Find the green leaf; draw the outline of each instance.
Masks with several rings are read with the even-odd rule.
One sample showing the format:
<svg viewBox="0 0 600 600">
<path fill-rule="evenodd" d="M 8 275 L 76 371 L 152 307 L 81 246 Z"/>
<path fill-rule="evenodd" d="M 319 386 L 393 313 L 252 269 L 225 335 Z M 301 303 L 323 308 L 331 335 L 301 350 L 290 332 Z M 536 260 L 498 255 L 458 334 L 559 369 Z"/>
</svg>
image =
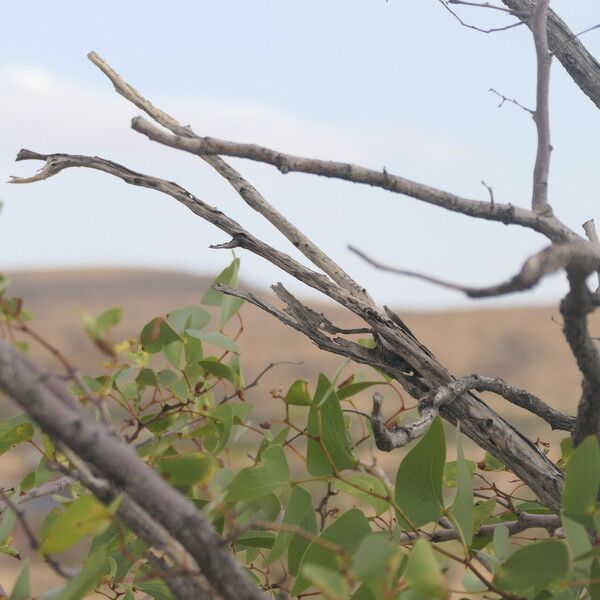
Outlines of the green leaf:
<svg viewBox="0 0 600 600">
<path fill-rule="evenodd" d="M 290 481 L 290 473 L 284 451 L 280 446 L 272 446 L 264 451 L 261 459 L 256 466 L 243 469 L 233 480 L 229 486 L 226 499 L 230 501 L 249 500 L 263 496 L 278 489 Z"/>
<path fill-rule="evenodd" d="M 347 599 L 348 587 L 347 581 L 338 573 L 328 568 L 314 564 L 306 564 L 302 570 L 302 576 L 306 578 L 327 600 L 343 600 Z"/>
<path fill-rule="evenodd" d="M 308 514 L 313 512 L 312 499 L 309 493 L 299 485 L 293 487 L 285 511 L 281 526 L 271 552 L 264 563 L 271 564 L 280 558 L 282 554 L 286 551 L 292 540 L 298 534 L 285 527 L 300 527 Z"/>
<path fill-rule="evenodd" d="M 320 374 L 314 399 L 309 412 L 308 423 L 307 461 L 307 469 L 312 476 L 319 476 L 339 472 L 345 469 L 353 468 L 356 462 L 352 454 L 345 421 L 337 396 L 330 381 L 322 374 Z M 325 448 L 324 452 L 321 443 Z"/>
<path fill-rule="evenodd" d="M 390 508 L 390 501 L 384 499 L 381 497 L 387 497 L 389 493 L 385 483 L 373 475 L 361 473 L 349 477 L 344 481 L 336 481 L 336 487 L 340 490 L 364 501 L 370 504 L 375 510 L 378 515 L 384 512 Z"/>
<path fill-rule="evenodd" d="M 494 583 L 504 590 L 512 592 L 524 592 L 531 588 L 541 589 L 551 583 L 567 576 L 569 572 L 569 554 L 566 546 L 563 542 L 553 539 L 549 539 L 530 544 L 515 551 L 499 568 L 494 578 Z"/>
<path fill-rule="evenodd" d="M 239 377 L 232 368 L 227 365 L 220 362 L 215 359 L 207 359 L 199 361 L 199 365 L 209 373 L 220 379 L 225 379 L 227 380 L 237 387 L 239 386 Z"/>
<path fill-rule="evenodd" d="M 86 597 L 86 594 L 95 588 L 103 577 L 109 570 L 109 566 L 105 550 L 99 550 L 87 559 L 84 564 L 83 569 L 62 588 L 59 594 L 55 596 L 55 600 L 80 600 Z"/>
<path fill-rule="evenodd" d="M 414 448 L 404 458 L 398 470 L 395 485 L 395 496 L 397 504 L 415 527 L 419 527 L 435 520 L 442 515 L 444 509 L 442 491 L 442 484 L 446 450 L 443 426 L 440 418 L 436 417 L 427 432 Z"/>
<path fill-rule="evenodd" d="M 188 487 L 195 484 L 207 483 L 218 466 L 213 456 L 206 454 L 194 453 L 192 454 L 178 455 L 161 458 L 158 464 L 161 475 L 172 485 L 176 487 Z"/>
<path fill-rule="evenodd" d="M 176 340 L 171 342 L 165 343 L 162 348 L 162 352 L 169 362 L 175 369 L 179 369 L 184 348 L 184 344 L 180 340 Z"/>
<path fill-rule="evenodd" d="M 97 331 L 100 336 L 104 336 L 109 330 L 118 325 L 121 320 L 123 312 L 121 308 L 113 308 L 104 312 L 97 318 L 95 323 Z"/>
<path fill-rule="evenodd" d="M 407 567 L 404 576 L 410 587 L 427 599 L 445 599 L 448 593 L 444 579 L 441 572 L 440 567 L 433 550 L 429 542 L 422 539 L 417 540 L 409 554 Z"/>
<path fill-rule="evenodd" d="M 311 538 L 295 533 L 289 545 L 287 554 L 288 560 L 288 569 L 291 575 L 297 576 L 304 554 L 311 543 Z M 304 519 L 299 526 L 299 528 L 316 539 L 318 532 L 318 528 L 316 520 L 316 514 L 311 504 L 311 508 L 307 513 Z"/>
<path fill-rule="evenodd" d="M 319 540 L 324 540 L 342 548 L 351 558 L 355 554 L 362 540 L 372 532 L 366 517 L 357 509 L 351 509 L 342 515 L 322 532 L 318 539 L 312 542 L 302 557 L 300 568 L 300 574 L 297 578 L 291 591 L 291 596 L 295 596 L 307 589 L 311 582 L 302 574 L 305 565 L 316 565 L 334 570 L 340 570 L 339 555 L 319 544 Z"/>
<path fill-rule="evenodd" d="M 235 342 L 228 337 L 218 332 L 206 332 L 196 329 L 186 329 L 186 334 L 190 336 L 233 353 L 239 354 L 240 352 L 239 348 Z"/>
<path fill-rule="evenodd" d="M 226 295 L 216 290 L 211 287 L 202 298 L 201 302 L 206 305 L 221 307 L 221 328 L 226 324 L 229 319 L 235 315 L 244 302 L 242 299 Z M 238 275 L 240 260 L 236 258 L 232 262 L 214 281 L 214 283 L 221 283 L 230 287 L 236 288 L 238 284 Z"/>
<path fill-rule="evenodd" d="M 457 461 L 451 461 L 446 463 L 444 468 L 443 483 L 443 487 L 457 487 L 458 483 L 457 466 Z M 465 460 L 469 473 L 472 478 L 477 466 L 475 462 L 469 460 Z"/>
<path fill-rule="evenodd" d="M 308 388 L 308 382 L 305 380 L 296 380 L 290 387 L 284 399 L 287 404 L 302 406 L 311 406 L 312 400 Z"/>
<path fill-rule="evenodd" d="M 483 466 L 485 467 L 484 470 L 489 471 L 500 471 L 505 470 L 505 465 L 500 461 L 489 453 L 486 452 L 484 457 Z"/>
<path fill-rule="evenodd" d="M 16 425 L 7 431 L 3 432 L 0 436 L 0 454 L 2 454 L 18 444 L 31 440 L 35 432 L 33 425 L 29 422 L 21 423 Z"/>
<path fill-rule="evenodd" d="M 590 584 L 588 589 L 590 596 L 590 600 L 600 600 L 600 562 L 596 556 L 593 560 L 591 568 L 590 577 L 593 583 Z"/>
<path fill-rule="evenodd" d="M 149 368 L 142 368 L 134 381 L 140 386 L 145 386 L 158 387 L 158 382 L 157 377 L 155 371 Z"/>
<path fill-rule="evenodd" d="M 235 540 L 236 545 L 242 545 L 247 547 L 260 548 L 270 548 L 274 545 L 275 538 L 274 534 L 268 531 L 262 530 L 247 530 L 238 536 Z"/>
<path fill-rule="evenodd" d="M 203 329 L 209 322 L 212 316 L 205 310 L 196 306 L 188 306 L 184 308 L 170 312 L 167 316 L 167 320 L 172 327 L 177 333 L 182 334 L 189 328 L 196 330 Z"/>
<path fill-rule="evenodd" d="M 169 322 L 161 317 L 157 317 L 145 325 L 140 335 L 140 341 L 145 350 L 149 353 L 153 354 L 158 352 L 168 343 L 176 341 L 181 341 L 181 338 Z"/>
<path fill-rule="evenodd" d="M 496 505 L 496 498 L 491 498 L 486 500 L 481 501 L 474 504 L 474 517 L 473 526 L 474 532 L 477 532 L 482 525 L 490 522 L 494 510 Z"/>
<path fill-rule="evenodd" d="M 473 503 L 473 493 L 472 474 L 464 457 L 459 425 L 456 432 L 457 456 L 457 479 L 458 483 L 456 496 L 450 511 L 460 530 L 464 543 L 467 547 L 471 545 L 473 537 L 473 522 L 474 518 Z"/>
<path fill-rule="evenodd" d="M 206 439 L 206 446 L 212 454 L 216 456 L 222 452 L 227 445 L 231 435 L 234 417 L 234 410 L 231 404 L 224 404 L 216 407 L 211 410 L 211 415 L 214 419 L 214 424 L 216 435 L 215 443 L 213 445 Z"/>
<path fill-rule="evenodd" d="M 15 525 L 16 521 L 16 515 L 12 509 L 6 508 L 3 512 L 0 518 L 0 544 L 4 545 L 10 537 Z"/>
<path fill-rule="evenodd" d="M 9 600 L 31 600 L 31 594 L 29 568 L 29 562 L 26 561 L 16 582 L 10 595 Z"/>
<path fill-rule="evenodd" d="M 493 545 L 495 550 L 496 556 L 500 562 L 506 561 L 510 557 L 513 552 L 513 548 L 509 538 L 510 534 L 508 528 L 502 525 L 494 528 L 493 541 Z"/>
<path fill-rule="evenodd" d="M 52 554 L 66 550 L 81 540 L 84 536 L 98 533 L 101 528 L 109 524 L 112 516 L 108 508 L 92 496 L 84 496 L 79 498 L 68 507 L 66 511 L 60 514 L 51 523 L 42 540 L 40 550 L 41 554 Z"/>
<path fill-rule="evenodd" d="M 402 557 L 397 545 L 388 537 L 378 534 L 371 534 L 364 538 L 355 555 L 351 569 L 357 579 L 367 584 L 378 597 L 387 597 L 385 591 L 389 589 Z"/>
<path fill-rule="evenodd" d="M 341 401 L 345 400 L 368 388 L 376 385 L 380 385 L 385 384 L 385 382 L 379 381 L 364 381 L 362 382 L 351 383 L 338 388 L 337 393 L 338 399 Z"/>
<path fill-rule="evenodd" d="M 587 527 L 594 527 L 593 517 L 596 510 L 596 502 L 600 485 L 600 450 L 596 436 L 589 436 L 573 451 L 566 468 L 564 489 L 562 499 L 562 509 L 565 515 Z"/>
</svg>

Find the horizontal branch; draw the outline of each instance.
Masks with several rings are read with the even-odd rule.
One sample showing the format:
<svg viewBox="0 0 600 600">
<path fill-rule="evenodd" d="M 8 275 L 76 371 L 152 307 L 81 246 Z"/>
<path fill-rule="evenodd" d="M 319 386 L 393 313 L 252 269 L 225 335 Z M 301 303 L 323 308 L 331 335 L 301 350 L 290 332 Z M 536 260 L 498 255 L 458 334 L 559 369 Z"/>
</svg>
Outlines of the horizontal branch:
<svg viewBox="0 0 600 600">
<path fill-rule="evenodd" d="M 350 249 L 377 269 L 426 281 L 445 288 L 459 291 L 472 298 L 479 298 L 499 296 L 531 289 L 537 285 L 543 277 L 561 270 L 575 268 L 588 275 L 600 268 L 600 249 L 589 244 L 575 243 L 553 245 L 530 257 L 524 264 L 519 273 L 508 280 L 488 287 L 471 287 L 453 283 L 414 271 L 401 269 L 381 263 L 370 257 L 363 252 L 351 246 Z"/>
<path fill-rule="evenodd" d="M 17 504 L 23 504 L 42 497 L 56 494 L 71 485 L 74 481 L 73 477 L 66 476 L 55 480 L 47 482 L 37 487 L 21 493 L 15 500 Z M 0 502 L 0 512 L 6 509 L 8 505 L 4 502 Z"/>
<path fill-rule="evenodd" d="M 520 512 L 517 520 L 500 522 L 481 526 L 474 536 L 476 538 L 484 538 L 493 537 L 495 530 L 501 526 L 508 528 L 509 535 L 514 535 L 533 528 L 545 529 L 551 532 L 562 526 L 562 522 L 560 516 L 551 514 L 537 514 Z M 410 532 L 403 532 L 399 541 L 406 542 L 422 537 L 431 541 L 431 542 L 438 543 L 460 539 L 460 532 L 454 528 L 436 530 L 434 533 L 419 533 L 418 536 Z"/>
<path fill-rule="evenodd" d="M 576 420 L 574 416 L 564 414 L 552 408 L 539 398 L 526 390 L 513 387 L 500 378 L 493 378 L 477 374 L 473 374 L 457 380 L 447 386 L 440 388 L 436 393 L 431 402 L 434 407 L 439 407 L 451 401 L 468 391 L 474 390 L 480 392 L 492 392 L 502 397 L 511 403 L 522 408 L 546 421 L 553 430 L 572 431 Z"/>
<path fill-rule="evenodd" d="M 466 393 L 474 390 L 480 392 L 488 391 L 498 394 L 513 404 L 522 408 L 538 416 L 547 422 L 553 430 L 572 431 L 576 421 L 575 417 L 564 414 L 552 408 L 536 396 L 522 389 L 514 388 L 500 378 L 491 378 L 477 374 L 473 374 L 439 387 L 435 393 L 429 393 L 419 401 L 419 408 L 420 418 L 410 423 L 396 425 L 392 428 L 388 428 L 381 412 L 383 397 L 378 392 L 373 395 L 373 405 L 370 419 L 376 444 L 379 450 L 388 451 L 404 446 L 425 434 L 434 418 L 439 414 L 442 407 L 450 404 Z"/>
<path fill-rule="evenodd" d="M 502 223 L 518 225 L 532 229 L 544 235 L 554 242 L 575 241 L 581 237 L 552 216 L 538 214 L 532 211 L 508 204 L 494 203 L 469 199 L 389 173 L 385 170 L 379 171 L 348 163 L 307 158 L 281 152 L 253 144 L 238 143 L 210 137 L 192 138 L 168 134 L 141 117 L 135 117 L 132 122 L 133 129 L 148 136 L 151 140 L 201 156 L 210 155 L 223 155 L 247 159 L 272 165 L 282 173 L 299 172 L 368 185 L 411 197 L 442 208 L 469 216 Z"/>
</svg>

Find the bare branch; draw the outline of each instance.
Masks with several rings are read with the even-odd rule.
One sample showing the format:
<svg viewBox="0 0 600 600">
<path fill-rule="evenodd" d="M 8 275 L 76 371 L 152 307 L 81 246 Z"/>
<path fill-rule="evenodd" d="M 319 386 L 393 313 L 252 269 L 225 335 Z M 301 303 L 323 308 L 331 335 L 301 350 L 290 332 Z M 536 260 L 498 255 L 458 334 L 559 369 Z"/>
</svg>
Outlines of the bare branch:
<svg viewBox="0 0 600 600">
<path fill-rule="evenodd" d="M 493 88 L 490 88 L 488 91 L 496 95 L 500 98 L 500 103 L 498 104 L 498 108 L 501 108 L 504 104 L 506 102 L 513 104 L 528 113 L 534 118 L 535 111 L 525 106 L 515 99 L 514 98 L 510 98 L 499 92 Z"/>
<path fill-rule="evenodd" d="M 38 487 L 29 490 L 20 494 L 18 498 L 13 501 L 20 505 L 21 504 L 43 497 L 56 494 L 71 485 L 75 480 L 71 477 L 65 476 L 53 481 L 47 482 Z M 4 511 L 9 505 L 5 502 L 0 502 L 0 511 Z"/>
<path fill-rule="evenodd" d="M 167 134 L 141 117 L 135 117 L 132 122 L 133 129 L 148 136 L 152 140 L 201 156 L 215 154 L 244 158 L 272 165 L 279 169 L 281 173 L 300 172 L 369 185 L 412 197 L 427 203 L 455 212 L 478 218 L 510 224 L 520 225 L 534 230 L 544 235 L 554 242 L 574 241 L 581 238 L 557 219 L 508 204 L 497 203 L 492 208 L 488 202 L 468 199 L 383 171 L 378 171 L 347 163 L 307 158 L 284 153 L 257 145 L 232 142 L 211 137 L 193 138 Z"/>
<path fill-rule="evenodd" d="M 598 236 L 594 221 L 594 219 L 589 219 L 591 220 L 586 221 L 582 226 L 588 239 L 592 245 L 596 248 L 600 250 L 600 240 Z M 598 280 L 598 284 L 597 288 L 596 293 L 600 293 L 600 271 L 597 271 Z"/>
<path fill-rule="evenodd" d="M 498 296 L 530 289 L 536 286 L 544 276 L 575 266 L 579 269 L 588 274 L 600 268 L 600 250 L 580 243 L 570 243 L 550 246 L 529 258 L 524 264 L 520 272 L 509 280 L 487 287 L 470 287 L 452 283 L 413 271 L 400 269 L 382 264 L 352 246 L 350 249 L 374 267 L 381 270 L 401 275 L 417 278 L 445 288 L 451 289 L 465 293 L 468 297 L 475 298 Z"/>
<path fill-rule="evenodd" d="M 491 378 L 477 374 L 473 374 L 440 387 L 435 393 L 429 393 L 419 401 L 419 408 L 420 418 L 412 423 L 397 425 L 391 428 L 387 427 L 381 413 L 383 398 L 378 392 L 373 395 L 373 406 L 370 418 L 377 447 L 381 450 L 388 451 L 404 446 L 425 434 L 434 418 L 438 415 L 442 407 L 450 404 L 459 397 L 472 390 L 493 392 L 501 396 L 510 402 L 538 416 L 544 420 L 554 429 L 572 431 L 575 425 L 575 417 L 563 414 L 549 406 L 540 399 L 525 390 L 512 387 L 500 378 Z"/>
<path fill-rule="evenodd" d="M 336 283 L 368 304 L 374 304 L 365 289 L 360 286 L 338 265 L 330 258 L 313 242 L 282 215 L 236 170 L 218 156 L 203 155 L 200 157 L 225 178 L 247 204 L 262 215 L 315 265 L 332 278 Z M 100 57 L 92 51 L 88 57 L 111 81 L 119 94 L 145 112 L 155 121 L 176 135 L 195 139 L 199 137 L 188 127 L 184 127 L 176 120 L 165 112 L 155 106 L 124 80 Z"/>
<path fill-rule="evenodd" d="M 550 72 L 552 56 L 548 49 L 547 21 L 549 0 L 537 0 L 532 17 L 532 29 L 535 45 L 537 61 L 537 78 L 536 109 L 534 115 L 537 131 L 538 143 L 533 178 L 532 209 L 536 212 L 551 215 L 552 211 L 548 203 L 548 181 L 551 151 L 549 107 Z"/>
<path fill-rule="evenodd" d="M 578 268 L 571 268 L 568 272 L 570 290 L 561 303 L 560 308 L 563 319 L 563 330 L 583 376 L 582 389 L 582 395 L 579 403 L 576 423 L 572 434 L 574 445 L 578 444 L 588 435 L 600 436 L 600 354 L 588 330 L 587 315 L 594 310 L 594 304 L 585 282 L 587 276 L 591 271 Z"/>
<path fill-rule="evenodd" d="M 475 534 L 475 538 L 483 538 L 492 537 L 496 528 L 500 526 L 505 526 L 508 530 L 511 536 L 532 528 L 546 529 L 552 532 L 563 525 L 560 516 L 551 514 L 539 514 L 520 512 L 517 520 L 500 522 L 481 526 Z M 414 533 L 408 532 L 401 533 L 400 542 L 407 542 L 420 537 L 424 537 L 432 542 L 437 543 L 460 539 L 460 532 L 454 528 L 447 528 L 438 530 L 432 533 L 420 533 L 418 537 Z"/>
<path fill-rule="evenodd" d="M 499 10 L 503 10 L 500 8 L 487 3 L 485 4 L 480 4 L 451 0 L 438 0 L 442 5 L 463 27 L 487 34 L 496 32 L 505 31 L 514 28 L 523 24 L 521 21 L 514 22 L 504 26 L 489 28 L 484 28 L 468 23 L 461 18 L 455 11 L 450 8 L 449 4 L 462 4 L 470 6 L 475 6 L 491 8 Z M 510 14 L 510 10 L 506 12 Z"/>
<path fill-rule="evenodd" d="M 548 423 L 553 430 L 572 431 L 576 421 L 575 417 L 561 413 L 549 406 L 542 400 L 526 390 L 513 387 L 500 378 L 486 377 L 478 374 L 474 374 L 457 380 L 450 385 L 439 389 L 431 402 L 433 407 L 438 407 L 453 400 L 458 396 L 470 390 L 493 392 L 501 396 L 513 404 L 522 408 L 538 416 Z"/>
<path fill-rule="evenodd" d="M 549 45 L 555 55 L 573 80 L 586 95 L 600 108 L 600 64 L 559 16 L 554 11 L 548 10 L 547 30 Z M 503 4 L 512 10 L 528 27 L 532 28 L 533 24 L 529 17 L 532 13 L 536 4 L 536 0 L 501 0 Z"/>
<path fill-rule="evenodd" d="M 373 396 L 373 404 L 370 419 L 373 431 L 375 442 L 378 449 L 387 452 L 397 448 L 403 447 L 412 441 L 424 435 L 428 429 L 430 424 L 439 413 L 438 407 L 431 406 L 424 409 L 420 410 L 421 418 L 411 423 L 396 425 L 388 429 L 381 413 L 381 409 L 383 402 L 383 396 L 377 392 Z"/>
</svg>

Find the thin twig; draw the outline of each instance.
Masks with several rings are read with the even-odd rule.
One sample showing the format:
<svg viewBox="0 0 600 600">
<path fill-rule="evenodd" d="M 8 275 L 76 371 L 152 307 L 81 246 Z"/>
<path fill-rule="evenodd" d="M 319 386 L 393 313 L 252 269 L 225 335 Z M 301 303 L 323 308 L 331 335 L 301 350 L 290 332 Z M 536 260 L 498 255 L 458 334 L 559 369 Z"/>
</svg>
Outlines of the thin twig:
<svg viewBox="0 0 600 600">
<path fill-rule="evenodd" d="M 532 29 L 535 45 L 537 61 L 537 78 L 536 107 L 534 115 L 538 138 L 536 158 L 533 175 L 532 209 L 537 213 L 551 215 L 552 211 L 548 201 L 548 180 L 550 164 L 550 157 L 552 149 L 550 135 L 549 98 L 550 82 L 550 75 L 552 56 L 549 51 L 548 45 L 547 26 L 549 0 L 537 0 L 532 17 L 533 21 Z"/>
</svg>

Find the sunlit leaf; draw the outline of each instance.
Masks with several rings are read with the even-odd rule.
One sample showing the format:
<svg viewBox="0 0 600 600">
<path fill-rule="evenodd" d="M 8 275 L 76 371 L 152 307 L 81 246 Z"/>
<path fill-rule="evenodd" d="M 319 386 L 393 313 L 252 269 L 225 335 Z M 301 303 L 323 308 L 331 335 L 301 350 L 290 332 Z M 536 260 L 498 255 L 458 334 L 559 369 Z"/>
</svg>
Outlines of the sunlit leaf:
<svg viewBox="0 0 600 600">
<path fill-rule="evenodd" d="M 290 478 L 290 473 L 284 451 L 280 446 L 272 446 L 263 452 L 261 460 L 256 466 L 243 469 L 233 480 L 229 486 L 226 500 L 232 501 L 253 499 L 267 494 L 276 490 L 286 484 Z"/>
<path fill-rule="evenodd" d="M 402 511 L 415 527 L 419 527 L 433 521 L 442 515 L 444 509 L 442 491 L 442 484 L 446 450 L 443 426 L 440 418 L 436 417 L 427 432 L 410 451 L 403 460 L 398 470 L 395 485 L 395 499 Z"/>
<path fill-rule="evenodd" d="M 517 550 L 501 565 L 494 577 L 494 583 L 504 590 L 512 592 L 523 592 L 534 587 L 540 589 L 551 583 L 567 576 L 569 571 L 569 554 L 566 545 L 561 541 L 554 539 L 549 539 L 532 543 Z"/>
</svg>

